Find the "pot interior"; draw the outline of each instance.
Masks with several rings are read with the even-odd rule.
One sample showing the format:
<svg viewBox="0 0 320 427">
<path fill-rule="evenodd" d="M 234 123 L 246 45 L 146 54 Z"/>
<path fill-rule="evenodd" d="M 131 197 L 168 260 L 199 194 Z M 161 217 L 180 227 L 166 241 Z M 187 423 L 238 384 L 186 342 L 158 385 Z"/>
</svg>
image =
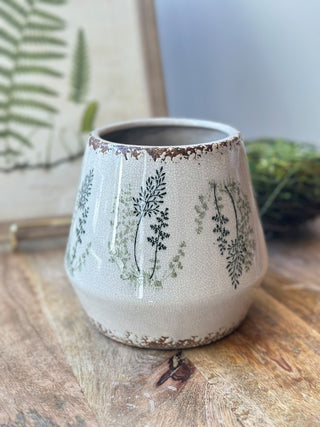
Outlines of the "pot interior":
<svg viewBox="0 0 320 427">
<path fill-rule="evenodd" d="M 218 141 L 227 137 L 229 135 L 217 130 L 203 127 L 171 125 L 142 126 L 122 128 L 117 130 L 101 133 L 100 138 L 106 141 L 124 145 L 147 146 L 172 146 L 191 145 L 209 143 Z"/>
</svg>

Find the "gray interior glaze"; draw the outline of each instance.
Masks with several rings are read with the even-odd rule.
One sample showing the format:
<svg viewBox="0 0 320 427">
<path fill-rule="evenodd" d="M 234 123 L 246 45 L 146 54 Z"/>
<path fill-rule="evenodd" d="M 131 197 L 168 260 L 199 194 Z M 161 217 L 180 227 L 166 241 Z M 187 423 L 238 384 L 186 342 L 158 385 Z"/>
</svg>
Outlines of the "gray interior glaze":
<svg viewBox="0 0 320 427">
<path fill-rule="evenodd" d="M 144 146 L 174 146 L 209 143 L 217 141 L 225 138 L 229 135 L 220 131 L 202 127 L 182 126 L 165 126 L 145 126 L 126 128 L 105 133 L 99 136 L 104 140 L 120 144 Z"/>
</svg>

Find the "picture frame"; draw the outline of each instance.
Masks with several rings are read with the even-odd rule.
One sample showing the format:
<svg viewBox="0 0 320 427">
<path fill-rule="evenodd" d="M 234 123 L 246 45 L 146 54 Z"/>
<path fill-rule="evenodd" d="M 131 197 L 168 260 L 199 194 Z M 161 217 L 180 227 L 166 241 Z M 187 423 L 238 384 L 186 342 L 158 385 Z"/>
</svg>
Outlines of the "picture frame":
<svg viewBox="0 0 320 427">
<path fill-rule="evenodd" d="M 43 0 L 30 9 L 30 3 L 26 0 L 12 0 L 4 2 L 4 13 L 0 14 L 0 77 L 0 189 L 1 197 L 0 224 L 2 240 L 9 239 L 8 229 L 11 225 L 11 239 L 16 240 L 18 233 L 25 236 L 32 236 L 32 229 L 38 228 L 37 235 L 46 235 L 46 220 L 50 229 L 58 222 L 64 233 L 70 220 L 79 178 L 83 151 L 91 129 L 115 122 L 137 118 L 167 115 L 167 109 L 154 4 L 153 0 L 95 0 L 94 7 L 88 8 L 87 0 Z M 28 232 L 20 232 L 26 228 Z"/>
</svg>

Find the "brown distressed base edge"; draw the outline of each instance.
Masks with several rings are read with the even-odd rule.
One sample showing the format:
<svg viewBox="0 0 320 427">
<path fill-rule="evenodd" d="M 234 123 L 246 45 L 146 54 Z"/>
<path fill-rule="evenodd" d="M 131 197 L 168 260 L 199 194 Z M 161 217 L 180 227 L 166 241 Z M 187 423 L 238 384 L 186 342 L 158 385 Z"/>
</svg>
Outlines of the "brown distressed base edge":
<svg viewBox="0 0 320 427">
<path fill-rule="evenodd" d="M 241 320 L 230 327 L 225 329 L 221 328 L 216 332 L 208 334 L 206 337 L 202 338 L 195 336 L 191 336 L 190 338 L 176 341 L 169 337 L 165 336 L 160 337 L 154 340 L 147 336 L 140 337 L 137 335 L 127 331 L 125 334 L 125 338 L 120 338 L 109 329 L 103 327 L 100 323 L 89 317 L 90 322 L 104 335 L 109 338 L 120 343 L 134 347 L 150 349 L 171 350 L 175 350 L 198 347 L 210 344 L 223 338 L 229 335 L 237 329 L 243 321 L 245 317 L 241 318 Z"/>
</svg>

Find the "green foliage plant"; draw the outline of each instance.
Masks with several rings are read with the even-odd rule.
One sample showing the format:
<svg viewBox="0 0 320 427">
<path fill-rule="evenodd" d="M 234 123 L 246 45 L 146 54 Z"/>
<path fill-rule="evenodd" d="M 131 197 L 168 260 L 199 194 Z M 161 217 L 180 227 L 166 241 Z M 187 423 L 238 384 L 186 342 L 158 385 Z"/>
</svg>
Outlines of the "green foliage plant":
<svg viewBox="0 0 320 427">
<path fill-rule="evenodd" d="M 295 143 L 284 139 L 262 139 L 258 140 L 245 142 L 252 180 L 259 209 L 264 228 L 269 235 L 287 232 L 318 216 L 320 212 L 320 150 L 311 145 Z"/>
</svg>

